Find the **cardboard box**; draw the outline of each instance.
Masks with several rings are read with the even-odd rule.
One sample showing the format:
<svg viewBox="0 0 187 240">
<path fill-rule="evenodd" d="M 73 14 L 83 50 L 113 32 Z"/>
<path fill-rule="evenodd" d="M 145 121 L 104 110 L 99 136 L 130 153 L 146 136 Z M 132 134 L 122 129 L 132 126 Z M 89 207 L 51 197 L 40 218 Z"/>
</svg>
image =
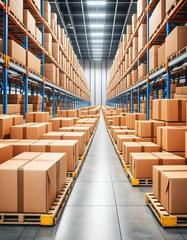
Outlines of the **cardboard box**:
<svg viewBox="0 0 187 240">
<path fill-rule="evenodd" d="M 52 205 L 56 198 L 57 188 L 56 162 L 52 161 L 37 161 L 35 160 L 23 167 L 24 176 L 24 180 L 22 177 L 18 183 L 18 187 L 24 186 L 23 197 L 23 201 L 22 205 L 18 209 L 19 212 L 40 213 L 47 213 Z M 19 189 L 18 192 L 19 194 Z M 18 205 L 19 207 L 19 202 Z"/>
<path fill-rule="evenodd" d="M 165 43 L 166 45 L 165 50 L 166 58 L 168 58 L 183 48 L 187 46 L 187 26 L 176 26 L 173 31 L 166 37 Z"/>
<path fill-rule="evenodd" d="M 162 99 L 155 99 L 157 100 L 153 100 L 153 119 L 156 120 L 160 120 L 161 118 L 161 103 Z"/>
<path fill-rule="evenodd" d="M 157 130 L 157 143 L 163 150 L 168 151 L 175 152 L 179 151 L 184 152 L 185 150 L 185 131 L 187 131 L 187 126 L 176 127 L 172 126 L 168 126 L 166 127 L 158 127 Z"/>
<path fill-rule="evenodd" d="M 113 133 L 113 138 L 116 143 L 117 141 L 117 136 L 122 135 L 131 135 L 135 134 L 135 131 L 133 130 L 119 129 L 121 130 L 114 130 Z"/>
<path fill-rule="evenodd" d="M 58 110 L 58 117 L 68 117 L 68 111 L 66 110 Z"/>
<path fill-rule="evenodd" d="M 23 152 L 19 154 L 12 158 L 11 160 L 29 160 L 29 161 L 33 160 L 41 154 L 41 152 Z"/>
<path fill-rule="evenodd" d="M 140 113 L 127 113 L 126 115 L 127 119 L 126 117 L 127 127 L 129 129 L 135 129 L 135 120 L 146 120 L 146 114 Z"/>
<path fill-rule="evenodd" d="M 52 56 L 52 37 L 51 33 L 44 33 L 44 47 Z"/>
<path fill-rule="evenodd" d="M 31 70 L 33 70 L 39 74 L 41 74 L 41 70 L 40 63 L 41 65 L 41 60 L 32 53 L 29 51 L 28 51 L 26 55 L 27 57 L 27 61 L 26 59 L 27 65 Z"/>
<path fill-rule="evenodd" d="M 54 141 L 49 139 L 45 140 L 47 139 L 43 140 L 44 139 L 37 141 L 30 146 L 30 151 L 33 152 L 49 152 L 49 144 L 53 142 Z M 58 139 L 57 137 L 56 139 Z"/>
<path fill-rule="evenodd" d="M 27 123 L 18 125 L 14 126 L 11 126 L 11 127 L 10 134 L 11 132 L 10 137 L 12 139 L 26 139 L 26 128 L 29 126 L 35 124 L 33 123 Z"/>
<path fill-rule="evenodd" d="M 83 132 L 66 132 L 68 133 L 64 133 L 63 138 L 63 140 L 78 140 L 79 148 L 79 154 L 80 156 L 84 154 L 86 144 L 85 137 L 85 133 Z"/>
<path fill-rule="evenodd" d="M 69 127 L 74 126 L 74 119 L 72 118 L 63 118 L 62 121 L 62 127 Z"/>
<path fill-rule="evenodd" d="M 161 203 L 166 210 L 169 214 L 186 214 L 187 212 L 187 200 L 186 202 L 187 195 L 187 191 L 183 191 L 185 190 L 187 186 L 187 172 L 181 172 L 183 171 L 179 172 L 162 172 L 161 175 Z"/>
<path fill-rule="evenodd" d="M 45 63 L 44 67 L 45 75 L 46 78 L 54 83 L 56 83 L 56 68 L 54 64 L 52 63 Z"/>
<path fill-rule="evenodd" d="M 60 193 L 65 186 L 67 178 L 67 154 L 65 153 L 41 153 L 36 159 L 36 161 L 51 161 L 55 163 L 56 163 L 56 168 L 57 184 L 56 188 L 57 190 L 56 197 Z"/>
<path fill-rule="evenodd" d="M 0 137 L 1 139 L 8 138 L 10 137 L 11 127 L 12 125 L 13 127 L 13 118 L 11 116 L 1 115 L 0 118 Z"/>
<path fill-rule="evenodd" d="M 4 163 L 5 161 L 10 160 L 13 156 L 13 146 L 10 144 L 1 144 L 1 141 L 0 143 L 0 164 Z"/>
<path fill-rule="evenodd" d="M 84 132 L 85 134 L 85 139 L 86 143 L 88 143 L 91 135 L 91 127 L 73 127 L 73 132 Z"/>
<path fill-rule="evenodd" d="M 159 66 L 165 62 L 165 43 L 161 45 L 158 49 L 158 66 Z"/>
<path fill-rule="evenodd" d="M 161 121 L 148 120 L 146 121 L 135 121 L 135 135 L 136 135 L 140 137 L 147 137 L 156 138 L 157 136 L 157 127 L 160 127 L 165 126 L 165 123 Z"/>
<path fill-rule="evenodd" d="M 130 166 L 132 173 L 134 177 L 139 179 L 142 178 L 152 178 L 152 170 L 154 165 L 159 165 L 159 159 L 155 156 L 150 153 L 141 153 L 137 152 L 139 153 L 131 153 L 130 156 Z"/>
<path fill-rule="evenodd" d="M 151 142 L 124 142 L 123 145 L 123 157 L 126 163 L 130 163 L 130 153 L 141 152 L 159 152 L 160 150 L 159 146 L 158 145 Z"/>
<path fill-rule="evenodd" d="M 57 140 L 50 144 L 50 152 L 65 153 L 67 153 L 67 171 L 74 171 L 78 164 L 78 153 L 79 151 L 78 140 Z"/>
<path fill-rule="evenodd" d="M 15 60 L 23 64 L 24 65 L 26 65 L 26 50 L 21 46 L 13 40 L 8 40 L 8 55 Z"/>
<path fill-rule="evenodd" d="M 20 197 L 18 196 L 22 193 L 18 190 L 21 188 L 21 184 L 17 184 L 19 183 L 19 178 L 21 181 L 21 173 L 23 173 L 23 171 L 19 171 L 24 168 L 22 167 L 30 161 L 26 160 L 9 160 L 0 165 L 0 193 L 1 191 L 0 198 L 0 211 L 3 212 L 19 212 L 19 210 L 23 210 L 19 204 L 21 196 Z"/>
<path fill-rule="evenodd" d="M 63 140 L 63 135 L 66 133 L 64 132 L 49 132 L 45 134 L 43 134 L 42 139 L 46 139 L 57 140 Z"/>
<path fill-rule="evenodd" d="M 183 171 L 181 172 L 187 171 L 187 166 L 185 165 L 164 165 L 160 166 L 153 166 L 153 193 L 159 202 L 161 198 L 161 173 L 164 172 L 179 172 Z"/>
<path fill-rule="evenodd" d="M 147 64 L 143 64 L 143 62 L 138 68 L 138 80 L 146 76 L 147 74 Z"/>
<path fill-rule="evenodd" d="M 46 125 L 42 123 L 38 124 L 31 125 L 26 127 L 26 139 L 41 139 L 42 137 L 46 132 Z"/>
<path fill-rule="evenodd" d="M 182 121 L 182 122 L 186 121 L 186 104 L 187 100 L 181 99 L 182 100 L 172 99 L 160 99 L 158 100 L 154 100 L 153 103 L 153 119 L 166 121 L 169 122 L 178 122 Z"/>
<path fill-rule="evenodd" d="M 137 18 L 138 20 L 141 15 L 144 10 L 145 12 L 145 8 L 147 7 L 147 1 L 145 0 L 138 0 L 137 3 Z"/>
<path fill-rule="evenodd" d="M 23 22 L 29 32 L 35 37 L 35 32 L 36 22 L 34 18 L 30 12 L 29 10 L 25 9 L 23 11 Z"/>
<path fill-rule="evenodd" d="M 44 18 L 49 25 L 50 27 L 51 25 L 51 6 L 49 2 L 48 1 L 44 1 Z"/>
<path fill-rule="evenodd" d="M 24 152 L 30 152 L 30 147 L 34 142 L 35 144 L 36 140 L 20 140 L 20 141 L 13 143 L 12 142 L 13 148 L 13 155 L 14 157 Z"/>
<path fill-rule="evenodd" d="M 8 2 L 8 6 L 9 6 L 11 12 L 13 12 L 17 19 L 19 19 L 20 22 L 23 23 L 23 0 L 15 0 L 17 1 L 13 0 L 9 0 Z"/>
</svg>

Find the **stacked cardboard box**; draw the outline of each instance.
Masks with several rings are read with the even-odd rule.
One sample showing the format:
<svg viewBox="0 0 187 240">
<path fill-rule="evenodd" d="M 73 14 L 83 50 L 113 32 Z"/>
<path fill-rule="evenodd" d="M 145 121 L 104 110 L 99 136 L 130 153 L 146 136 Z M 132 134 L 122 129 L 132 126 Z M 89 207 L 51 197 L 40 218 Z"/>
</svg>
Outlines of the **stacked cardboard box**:
<svg viewBox="0 0 187 240">
<path fill-rule="evenodd" d="M 0 165 L 0 189 L 1 193 L 0 200 L 0 212 L 16 212 L 43 213 L 47 213 L 58 195 L 64 187 L 66 183 L 67 159 L 67 155 L 64 153 L 31 153 L 25 152 L 6 162 Z M 24 174 L 24 178 L 20 176 Z M 9 179 L 7 182 L 7 175 Z M 24 193 L 21 195 L 19 194 Z"/>
<path fill-rule="evenodd" d="M 157 199 L 166 210 L 169 214 L 185 214 L 187 213 L 186 192 L 184 189 L 187 184 L 187 166 L 183 165 L 176 165 L 172 166 L 154 166 L 153 169 L 153 193 Z"/>
</svg>

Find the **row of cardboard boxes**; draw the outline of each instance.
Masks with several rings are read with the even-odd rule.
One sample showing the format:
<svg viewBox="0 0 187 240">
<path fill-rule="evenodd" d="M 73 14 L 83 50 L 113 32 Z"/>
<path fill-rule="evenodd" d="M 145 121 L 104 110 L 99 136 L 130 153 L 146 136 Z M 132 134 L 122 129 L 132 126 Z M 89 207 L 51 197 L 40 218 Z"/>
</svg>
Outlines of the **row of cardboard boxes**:
<svg viewBox="0 0 187 240">
<path fill-rule="evenodd" d="M 147 72 L 147 63 L 145 62 L 141 63 L 141 65 L 129 72 L 129 68 L 147 42 L 147 24 L 142 24 L 138 31 L 138 37 L 134 37 L 131 45 L 126 53 L 123 60 L 118 70 L 118 65 L 111 69 L 110 76 L 107 87 L 107 97 L 109 98 L 123 91 L 139 80 L 146 76 Z M 187 26 L 178 26 L 165 38 L 165 42 L 161 45 L 154 45 L 150 48 L 149 63 L 149 70 L 150 72 L 155 69 L 159 66 L 165 63 L 165 59 L 167 59 L 184 48 L 184 53 L 186 50 L 187 42 L 186 38 L 187 34 Z M 120 50 L 122 56 L 125 51 L 127 43 L 127 38 L 128 34 L 125 34 L 119 52 Z M 124 74 L 128 71 L 127 77 L 123 78 Z M 117 75 L 113 76 L 117 69 Z M 123 85 L 123 89 L 121 89 L 121 85 Z M 152 26 L 156 26 L 153 23 Z M 115 90 L 113 88 L 116 86 Z M 128 32 L 128 27 L 127 30 Z"/>
<path fill-rule="evenodd" d="M 0 171 L 0 177 L 1 181 L 0 186 L 0 212 L 9 213 L 47 213 L 63 188 L 66 183 L 67 172 L 74 172 L 79 163 L 79 156 L 81 156 L 85 149 L 86 144 L 88 143 L 95 128 L 98 118 L 88 118 L 92 120 L 92 124 L 86 125 L 86 118 L 84 118 L 82 123 L 67 127 L 59 128 L 57 132 L 49 132 L 43 134 L 40 140 L 36 139 L 20 140 L 18 134 L 15 135 L 18 139 L 0 139 L 0 154 L 1 158 Z M 19 129 L 17 133 L 23 128 L 29 128 L 29 126 L 35 126 L 34 128 L 53 124 L 51 123 L 32 123 L 30 125 L 24 124 L 11 127 L 11 128 L 18 127 Z M 65 118 L 58 118 L 58 121 L 62 121 Z M 97 112 L 100 108 L 95 108 Z"/>
<path fill-rule="evenodd" d="M 54 58 L 63 68 L 68 74 L 70 76 L 76 81 L 80 78 L 80 82 L 84 81 L 84 87 L 87 86 L 86 81 L 86 78 L 81 68 L 77 58 L 70 43 L 69 42 L 67 37 L 63 30 L 57 22 L 57 17 L 56 13 L 51 13 L 51 6 L 49 1 L 44 1 L 44 18 L 48 24 L 56 38 L 55 42 L 52 41 L 52 37 L 51 33 L 44 33 L 44 47 Z M 36 25 L 36 21 L 34 17 L 31 12 L 27 9 L 23 9 L 25 4 L 23 0 L 12 0 L 8 2 L 10 9 L 14 14 L 20 21 L 20 22 L 24 24 L 26 28 L 36 39 L 41 46 L 42 43 L 42 34 L 40 29 Z M 28 55 L 26 60 L 26 53 L 25 49 L 18 45 L 14 42 L 10 42 L 10 49 L 9 56 L 13 57 L 18 61 L 27 66 L 35 71 L 40 74 L 41 72 L 40 64 L 40 60 L 34 55 L 28 51 Z M 59 47 L 61 43 L 67 55 L 73 65 L 72 66 L 66 57 L 62 52 Z M 34 2 L 37 7 L 40 12 L 41 6 L 41 2 L 38 0 Z M 18 55 L 16 53 L 16 49 L 20 51 Z M 78 75 L 75 74 L 75 71 L 80 73 Z M 12 43 L 14 46 L 11 48 Z M 47 74 L 45 78 L 48 78 Z M 88 86 L 87 88 L 84 90 L 88 90 Z"/>
<path fill-rule="evenodd" d="M 186 158 L 185 160 L 187 149 L 187 134 L 186 119 L 183 118 L 184 122 L 180 122 L 182 111 L 181 105 L 173 105 L 173 109 L 168 105 L 174 104 L 173 100 L 160 100 L 162 101 L 155 100 L 156 103 L 153 107 L 153 112 L 158 112 L 158 104 L 162 104 L 159 106 L 160 112 L 163 112 L 163 106 L 167 106 L 164 114 L 167 118 L 157 120 L 139 120 L 146 117 L 144 114 L 126 114 L 126 124 L 124 124 L 124 118 L 125 116 L 113 116 L 114 122 L 125 125 L 122 126 L 115 126 L 109 125 L 110 133 L 115 145 L 117 144 L 117 148 L 120 154 L 122 152 L 122 158 L 125 162 L 128 173 L 132 175 L 134 179 L 153 179 L 153 193 L 158 200 L 168 212 L 170 214 L 186 214 L 187 204 L 185 200 L 186 194 L 183 187 L 187 182 L 187 173 Z M 107 113 L 110 108 L 106 107 L 103 110 L 103 114 L 107 122 Z M 178 198 L 175 196 L 181 196 Z"/>
<path fill-rule="evenodd" d="M 8 94 L 7 97 L 8 102 L 7 109 L 7 113 L 10 114 L 24 114 L 24 95 L 22 94 Z M 28 112 L 33 112 L 41 110 L 42 98 L 42 96 L 38 95 L 29 95 L 28 98 Z M 82 111 L 81 115 L 82 114 L 84 114 L 84 111 L 87 111 L 87 115 L 89 115 L 89 111 L 91 115 L 96 115 L 98 114 L 98 110 L 91 110 L 93 109 L 85 110 L 77 109 L 72 111 L 72 102 L 70 102 L 70 108 L 71 110 L 67 110 L 69 111 L 64 110 L 64 113 L 69 113 L 62 116 L 67 117 L 71 116 L 74 117 L 78 117 L 80 116 L 80 112 Z M 46 98 L 45 96 L 44 103 L 44 107 L 46 112 L 49 112 L 49 117 L 52 118 L 53 106 L 53 100 L 48 100 L 47 96 Z M 0 114 L 3 114 L 3 95 L 0 95 Z M 59 108 L 59 104 L 56 100 L 55 105 L 55 115 L 59 113 L 60 112 Z M 63 109 L 65 104 L 65 100 L 61 100 L 61 108 Z M 67 108 L 69 108 L 69 101 L 67 101 Z M 75 112 L 75 114 L 72 113 Z"/>
<path fill-rule="evenodd" d="M 86 120 L 82 119 L 86 117 L 91 120 L 98 119 L 98 110 L 90 109 L 89 111 L 87 110 L 73 109 L 75 110 L 60 110 L 59 109 L 58 114 L 61 118 L 57 118 L 51 119 L 49 113 L 50 112 L 30 112 L 26 114 L 26 123 L 30 123 L 37 122 L 39 127 L 38 128 L 38 129 L 42 128 L 42 125 L 41 123 L 46 126 L 46 132 L 48 132 L 52 130 L 57 130 L 57 128 L 55 124 L 60 127 L 66 127 L 73 126 L 75 123 L 80 124 Z M 23 130 L 27 124 L 23 124 L 23 116 L 21 115 L 0 115 L 0 138 L 10 138 L 11 130 L 11 128 L 14 129 L 13 126 L 15 126 L 15 129 L 20 127 L 17 126 L 22 126 Z M 21 134 L 22 130 L 21 132 L 17 131 Z M 87 120 L 88 125 L 89 121 Z M 80 116 L 81 119 L 79 119 Z M 84 115 L 87 114 L 89 115 Z"/>
</svg>

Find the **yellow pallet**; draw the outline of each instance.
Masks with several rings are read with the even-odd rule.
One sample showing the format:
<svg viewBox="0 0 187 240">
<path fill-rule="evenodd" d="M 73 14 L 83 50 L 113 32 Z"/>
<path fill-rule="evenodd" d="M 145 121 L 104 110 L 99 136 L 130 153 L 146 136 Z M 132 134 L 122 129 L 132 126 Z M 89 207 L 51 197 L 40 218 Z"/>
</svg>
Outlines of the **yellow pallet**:
<svg viewBox="0 0 187 240">
<path fill-rule="evenodd" d="M 164 208 L 154 195 L 153 193 L 146 193 L 145 196 L 145 201 L 151 209 L 152 210 L 154 214 L 157 218 L 162 226 L 165 227 L 186 227 L 187 225 L 187 215 L 170 215 Z"/>
<path fill-rule="evenodd" d="M 6 224 L 13 225 L 17 225 L 15 224 L 24 225 L 29 225 L 27 224 L 34 225 L 43 225 L 47 226 L 56 224 L 63 209 L 65 205 L 73 187 L 73 178 L 67 178 L 67 181 L 65 186 L 59 194 L 58 196 L 52 205 L 50 209 L 47 214 L 35 213 L 0 213 L 0 225 L 8 225 Z"/>
</svg>

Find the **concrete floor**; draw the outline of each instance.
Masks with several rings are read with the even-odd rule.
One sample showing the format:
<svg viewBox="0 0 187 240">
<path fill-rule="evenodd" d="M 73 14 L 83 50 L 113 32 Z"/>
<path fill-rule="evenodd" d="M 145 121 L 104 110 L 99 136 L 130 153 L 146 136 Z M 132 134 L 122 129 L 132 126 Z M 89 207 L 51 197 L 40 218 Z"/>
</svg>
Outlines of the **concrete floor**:
<svg viewBox="0 0 187 240">
<path fill-rule="evenodd" d="M 182 240 L 187 239 L 187 228 L 169 229 L 163 229 L 159 224 L 155 217 L 145 203 L 145 193 L 153 191 L 151 187 L 132 187 L 126 176 L 111 142 L 104 124 L 102 115 L 93 141 L 89 152 L 81 172 L 74 187 L 63 213 L 59 220 L 57 225 L 53 227 L 23 226 L 0 226 L 0 240 L 15 240 L 13 239 L 30 240 L 34 239 L 41 240 L 52 240 L 50 239 L 61 240 L 132 240 L 140 239 L 147 240 Z"/>
</svg>

